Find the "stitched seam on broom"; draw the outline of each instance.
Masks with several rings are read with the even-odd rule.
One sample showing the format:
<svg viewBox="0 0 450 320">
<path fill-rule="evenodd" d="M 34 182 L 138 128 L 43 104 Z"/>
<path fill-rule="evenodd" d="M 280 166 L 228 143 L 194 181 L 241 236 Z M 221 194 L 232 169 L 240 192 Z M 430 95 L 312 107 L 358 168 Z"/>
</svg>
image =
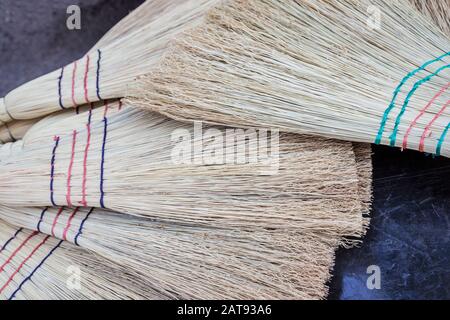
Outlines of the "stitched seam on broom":
<svg viewBox="0 0 450 320">
<path fill-rule="evenodd" d="M 71 97 L 73 106 L 77 107 L 77 104 L 75 100 L 75 85 L 77 66 L 77 62 L 76 60 L 73 64 L 72 81 L 72 93 Z"/>
<path fill-rule="evenodd" d="M 447 85 L 442 88 L 441 89 L 427 104 L 420 112 L 412 122 L 409 127 L 404 136 L 403 143 L 403 147 L 401 148 L 406 149 L 407 147 L 407 141 L 410 133 L 413 128 L 416 124 L 419 119 L 423 116 L 428 108 L 433 104 L 435 100 L 445 92 L 450 86 L 450 81 Z"/>
<path fill-rule="evenodd" d="M 105 99 L 105 105 L 104 118 L 103 120 L 104 124 L 103 137 L 101 155 L 101 160 L 100 181 L 100 204 L 101 208 L 105 208 L 104 201 L 104 194 L 105 196 L 104 189 L 104 172 L 105 154 L 105 150 L 107 135 L 107 128 L 108 124 L 107 115 L 108 107 L 108 103 Z"/>
<path fill-rule="evenodd" d="M 60 207 L 58 210 L 58 211 L 53 221 L 51 231 L 52 236 L 55 237 L 55 228 L 58 220 L 61 214 L 64 209 L 64 207 Z"/>
<path fill-rule="evenodd" d="M 87 131 L 87 139 L 85 148 L 84 153 L 83 166 L 83 170 L 82 191 L 82 200 L 81 202 L 82 206 L 86 207 L 87 205 L 86 196 L 87 196 L 86 192 L 87 174 L 87 165 L 88 153 L 90 145 L 91 135 L 91 127 L 92 107 L 92 103 L 88 114 L 88 121 L 86 125 Z"/>
<path fill-rule="evenodd" d="M 77 131 L 75 130 L 74 129 L 73 134 L 72 145 L 70 162 L 69 164 L 67 178 L 67 186 L 66 196 L 67 206 L 72 207 L 71 194 L 71 183 L 72 173 L 75 155 L 76 139 L 77 135 Z"/>
<path fill-rule="evenodd" d="M 78 207 L 76 208 L 75 208 L 68 220 L 67 223 L 67 224 L 63 232 L 63 240 L 67 241 L 67 235 L 69 228 L 70 230 L 71 224 L 73 219 L 77 213 L 79 209 Z"/>
<path fill-rule="evenodd" d="M 390 137 L 390 146 L 395 146 L 398 129 L 399 126 L 401 121 L 401 118 L 405 112 L 411 98 L 420 86 L 425 83 L 431 80 L 431 78 L 437 75 L 442 71 L 448 68 L 450 68 L 450 65 L 446 65 L 442 67 L 441 67 L 431 74 L 419 81 L 415 83 L 413 87 L 405 99 L 404 103 L 400 112 L 396 119 L 394 129 L 392 134 Z"/>
<path fill-rule="evenodd" d="M 30 275 L 25 278 L 21 283 L 19 286 L 12 294 L 8 299 L 9 300 L 10 300 L 14 299 L 15 295 L 21 290 L 24 284 L 30 280 L 35 273 L 45 262 L 54 252 L 58 247 L 60 247 L 63 242 L 62 239 L 44 258 L 38 265 L 30 274 Z"/>
<path fill-rule="evenodd" d="M 84 77 L 84 91 L 85 99 L 86 103 L 90 103 L 88 96 L 88 88 L 87 84 L 88 82 L 88 76 L 89 70 L 90 58 L 88 53 L 86 56 L 86 65 Z"/>
<path fill-rule="evenodd" d="M 28 260 L 38 251 L 40 247 L 46 243 L 46 242 L 50 237 L 51 236 L 46 236 L 33 250 L 21 263 L 19 266 L 13 273 L 9 278 L 5 284 L 0 288 L 0 295 L 6 287 L 11 283 L 17 273 L 19 273 L 19 272 Z"/>
<path fill-rule="evenodd" d="M 54 139 L 55 143 L 54 147 L 52 151 L 51 165 L 50 184 L 50 199 L 53 206 L 56 206 L 56 204 L 54 200 L 54 174 L 56 155 L 56 151 L 58 147 L 60 138 L 59 136 L 55 136 Z"/>
<path fill-rule="evenodd" d="M 95 208 L 93 206 L 86 215 L 85 217 L 80 224 L 79 230 L 74 239 L 74 243 L 78 246 L 79 246 L 78 241 L 79 236 L 83 233 L 83 230 L 85 222 L 87 221 L 89 217 L 93 212 Z"/>
<path fill-rule="evenodd" d="M 23 228 L 19 228 L 11 238 L 7 240 L 0 250 L 0 254 L 3 250 L 5 250 L 8 245 L 17 237 L 19 233 L 23 231 Z"/>
<path fill-rule="evenodd" d="M 40 218 L 37 225 L 37 229 L 40 233 L 41 231 L 40 226 L 43 221 L 44 216 L 48 209 L 48 207 L 46 207 L 46 209 L 45 207 L 41 213 Z"/>
<path fill-rule="evenodd" d="M 0 273 L 4 271 L 4 267 L 6 267 L 17 254 L 32 238 L 38 234 L 38 233 L 39 232 L 35 231 L 31 234 L 25 239 L 22 242 L 12 253 L 9 257 L 3 264 L 0 268 Z"/>
<path fill-rule="evenodd" d="M 424 130 L 420 140 L 419 147 L 419 151 L 423 152 L 424 150 L 424 144 L 426 137 L 426 136 L 430 129 L 432 125 L 444 112 L 450 103 L 450 100 L 448 100 L 445 104 L 440 110 L 427 125 Z"/>
<path fill-rule="evenodd" d="M 419 72 L 423 70 L 428 66 L 436 62 L 440 61 L 447 56 L 450 56 L 450 52 L 448 52 L 435 59 L 429 61 L 423 64 L 423 65 L 407 74 L 401 81 L 394 91 L 392 100 L 387 108 L 384 113 L 381 121 L 379 130 L 374 143 L 376 144 L 380 144 L 385 128 L 388 117 L 390 113 L 395 106 L 395 101 L 403 86 L 409 79 Z"/>
<path fill-rule="evenodd" d="M 64 110 L 65 108 L 63 104 L 62 97 L 62 87 L 61 85 L 64 73 L 64 67 L 61 68 L 61 73 L 58 79 L 58 86 L 59 104 L 60 108 Z"/>
<path fill-rule="evenodd" d="M 98 54 L 97 64 L 96 77 L 96 93 L 99 100 L 103 100 L 102 99 L 100 95 L 100 88 L 99 84 L 101 60 L 102 56 L 102 53 L 100 49 L 97 50 Z"/>
</svg>

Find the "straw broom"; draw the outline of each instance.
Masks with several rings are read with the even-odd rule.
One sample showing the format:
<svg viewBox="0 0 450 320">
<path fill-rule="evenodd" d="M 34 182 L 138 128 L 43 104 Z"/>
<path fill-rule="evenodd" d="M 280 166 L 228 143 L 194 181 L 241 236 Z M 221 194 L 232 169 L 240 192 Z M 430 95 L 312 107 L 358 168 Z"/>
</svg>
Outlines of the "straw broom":
<svg viewBox="0 0 450 320">
<path fill-rule="evenodd" d="M 315 235 L 304 235 L 305 230 L 298 230 L 302 236 L 291 241 L 279 240 L 280 231 L 258 230 L 254 231 L 222 230 L 172 225 L 129 217 L 96 209 L 85 225 L 83 234 L 78 238 L 77 243 L 115 261 L 126 261 L 128 270 L 136 270 L 144 275 L 152 274 L 155 278 L 150 284 L 159 283 L 158 292 L 173 292 L 171 298 L 324 298 L 327 293 L 326 282 L 333 259 L 333 254 L 326 254 L 313 250 L 316 246 L 333 251 L 337 245 L 331 245 L 332 250 L 325 247 L 325 243 L 342 243 L 346 246 L 351 246 L 358 242 L 354 240 L 340 239 L 328 231 L 325 236 L 322 231 Z M 39 226 L 39 230 L 74 241 L 74 235 L 66 228 L 69 221 L 71 226 L 80 226 L 79 217 L 84 217 L 89 210 L 79 208 L 71 219 L 74 209 L 65 208 L 60 213 L 58 208 L 49 208 L 45 210 L 45 219 L 42 219 L 42 209 L 30 208 L 4 208 L 1 216 L 11 223 L 33 229 Z M 72 131 L 70 126 L 89 117 L 81 112 L 76 116 L 69 112 L 59 115 L 56 122 L 53 116 L 49 116 L 27 133 L 24 143 L 29 146 L 33 136 L 52 138 L 52 132 Z M 359 181 L 361 201 L 366 211 L 370 202 L 370 184 L 364 185 L 365 181 L 370 181 L 370 153 L 364 145 L 357 154 Z M 275 261 L 284 271 L 291 266 L 297 270 L 296 281 L 280 280 L 279 268 L 267 263 L 262 266 L 265 270 L 259 270 L 262 262 Z M 299 265 L 284 250 L 292 251 L 285 243 L 291 243 L 300 254 L 296 255 L 303 260 Z M 100 118 L 96 115 L 105 112 L 104 107 L 90 113 L 89 118 L 94 122 Z M 119 102 L 108 103 L 108 114 L 118 112 Z M 247 262 L 255 250 L 258 252 L 259 262 L 255 265 Z M 178 261 L 189 263 L 190 269 L 186 270 Z M 317 270 L 318 261 L 314 259 L 319 259 L 323 265 Z M 284 243 L 279 249 L 272 243 Z M 164 253 L 155 250 L 155 244 L 161 242 L 157 247 Z M 297 284 L 298 289 L 285 290 Z M 202 282 L 208 272 L 207 284 Z M 332 216 L 328 224 L 336 223 Z M 245 277 L 257 273 L 260 277 Z M 81 240 L 84 234 L 88 234 L 86 240 Z M 139 247 L 140 251 L 135 253 L 134 247 Z M 261 288 L 258 292 L 254 291 L 255 286 Z M 213 261 L 223 261 L 217 266 Z M 148 261 L 155 262 L 149 268 Z M 164 257 L 163 261 L 154 258 Z M 179 258 L 169 259 L 171 255 Z M 205 250 L 198 251 L 199 246 Z M 369 219 L 364 218 L 366 225 Z M 81 120 L 74 121 L 75 117 Z M 287 236 L 281 231 L 283 237 Z"/>
<path fill-rule="evenodd" d="M 85 123 L 87 118 L 92 122 L 101 121 L 106 110 L 110 116 L 123 110 L 121 101 L 110 101 L 105 103 L 97 103 L 86 106 L 77 107 L 76 116 L 73 111 L 68 110 L 52 114 L 46 117 L 33 126 L 28 132 L 19 146 L 13 149 L 20 151 L 22 147 L 34 143 L 39 143 L 45 136 L 49 141 L 56 135 L 66 134 L 73 132 L 73 123 Z M 352 146 L 354 154 L 350 157 L 355 157 L 358 182 L 358 193 L 361 197 L 361 207 L 364 216 L 368 219 L 372 199 L 371 196 L 372 191 L 371 186 L 372 167 L 371 164 L 371 150 L 370 146 L 363 144 L 356 144 Z M 103 109 L 93 112 L 92 111 L 96 108 Z M 317 168 L 317 172 L 321 172 L 321 168 Z M 321 139 L 320 144 L 325 143 Z M 315 138 L 310 137 L 312 142 Z M 335 141 L 332 145 L 337 145 Z M 332 148 L 332 146 L 327 147 Z"/>
<path fill-rule="evenodd" d="M 340 233 L 344 235 L 359 235 L 368 222 L 361 215 L 361 204 L 358 192 L 358 179 L 353 152 L 351 146 L 327 140 L 313 139 L 286 134 L 279 136 L 279 149 L 270 150 L 279 156 L 279 169 L 272 174 L 274 158 L 266 158 L 266 154 L 258 154 L 256 160 L 242 163 L 213 162 L 208 156 L 212 150 L 223 150 L 223 140 L 207 141 L 205 150 L 201 136 L 195 136 L 190 140 L 188 157 L 175 161 L 180 145 L 171 141 L 175 132 L 191 135 L 192 126 L 164 118 L 158 115 L 127 108 L 99 122 L 86 126 L 86 119 L 70 134 L 55 139 L 44 136 L 42 141 L 33 143 L 2 162 L 0 170 L 0 203 L 11 206 L 98 206 L 121 212 L 168 221 L 215 227 L 269 228 L 294 229 L 300 227 Z M 242 152 L 235 148 L 238 143 L 235 139 L 225 150 L 236 159 L 243 159 Z M 255 140 L 250 140 L 247 151 L 256 154 Z M 328 226 L 324 224 L 330 217 L 338 222 Z M 92 113 L 105 111 L 97 108 Z M 328 170 L 323 170 L 325 163 Z"/>
<path fill-rule="evenodd" d="M 316 234 L 307 230 L 286 231 L 282 230 L 257 230 L 245 231 L 234 229 L 227 230 L 197 226 L 184 226 L 171 223 L 163 223 L 99 209 L 85 208 L 9 208 L 0 206 L 0 217 L 13 224 L 40 231 L 77 244 L 110 260 L 121 264 L 128 270 L 139 275 L 150 288 L 173 299 L 313 299 L 324 298 L 327 291 L 326 284 L 333 261 L 334 250 L 340 241 L 338 236 Z M 80 225 L 84 226 L 80 234 Z"/>
<path fill-rule="evenodd" d="M 450 7 L 450 0 L 409 0 L 414 3 L 418 10 L 434 21 L 441 29 L 445 34 L 450 35 L 450 17 L 448 12 Z"/>
<path fill-rule="evenodd" d="M 3 143 L 12 142 L 22 139 L 25 134 L 34 124 L 40 120 L 39 118 L 35 119 L 25 120 L 19 121 L 15 121 L 8 123 L 6 123 L 2 126 L 0 126 L 0 143 L 5 144 Z"/>
<path fill-rule="evenodd" d="M 75 128 L 76 129 L 86 127 L 88 120 L 92 123 L 100 122 L 103 121 L 105 113 L 110 116 L 118 113 L 123 110 L 123 105 L 121 101 L 117 100 L 109 100 L 80 106 L 75 109 L 69 109 L 51 114 L 45 117 L 32 126 L 23 137 L 22 142 L 24 146 L 35 143 L 47 138 L 52 138 L 57 135 L 71 134 Z"/>
<path fill-rule="evenodd" d="M 87 251 L 69 243 L 40 233 L 12 226 L 0 221 L 0 299 L 4 300 L 8 299 L 31 300 L 56 299 L 134 299 L 163 298 L 163 296 L 154 292 L 149 288 L 144 287 L 128 270 L 110 261 L 106 261 Z M 70 278 L 74 269 L 78 267 L 80 284 L 79 288 Z"/>
<path fill-rule="evenodd" d="M 62 68 L 27 83 L 8 93 L 0 104 L 0 122 L 8 122 L 12 120 L 29 119 L 43 116 L 59 110 L 73 107 L 79 105 L 104 99 L 119 98 L 125 96 L 129 83 L 135 78 L 148 72 L 160 59 L 169 41 L 185 29 L 197 25 L 208 8 L 219 0 L 201 0 L 165 1 L 148 1 L 134 12 L 132 17 L 113 30 L 100 44 L 96 50 L 90 52 L 80 59 Z M 133 22 L 134 17 L 142 20 Z"/>
<path fill-rule="evenodd" d="M 181 31 L 178 24 L 178 20 L 172 17 L 182 17 L 179 15 L 189 15 L 186 11 L 194 11 L 195 19 L 200 19 L 201 14 L 210 6 L 217 1 L 212 1 L 204 2 L 205 6 L 204 10 L 199 10 L 199 2 L 173 0 L 169 1 L 155 0 L 145 2 L 137 9 L 121 21 L 113 28 L 92 48 L 88 54 L 94 54 L 103 47 L 107 47 L 111 45 L 114 49 L 118 47 L 122 48 L 116 58 L 123 59 L 123 61 L 137 61 L 140 65 L 135 75 L 133 69 L 127 68 L 127 79 L 133 79 L 140 74 L 144 74 L 159 61 L 159 58 L 162 54 L 162 48 L 166 46 L 170 39 Z M 36 112 L 35 111 L 40 108 L 34 104 L 39 101 L 39 97 L 31 95 L 37 91 L 39 95 L 48 93 L 48 90 L 41 90 L 46 87 L 40 82 L 52 78 L 49 74 L 40 80 L 33 81 L 36 85 L 35 89 L 29 90 L 25 92 L 21 89 L 16 90 L 20 96 L 31 98 L 26 102 L 31 110 L 30 117 L 34 114 L 44 114 L 49 113 L 42 109 Z M 75 100 L 79 101 L 83 101 L 83 95 L 84 91 L 80 93 L 75 86 L 73 92 Z M 144 61 L 148 61 L 149 65 L 142 65 L 142 59 L 130 60 L 129 56 L 144 57 L 148 57 L 149 53 L 153 59 L 144 58 Z M 51 105 L 51 110 L 56 110 L 59 103 L 59 93 L 58 99 L 46 105 Z M 94 89 L 91 82 L 86 81 L 87 90 L 92 93 Z M 119 94 L 110 96 L 122 97 L 125 93 L 125 91 Z M 97 98 L 91 96 L 85 100 L 93 101 Z M 185 29 L 192 23 L 198 23 L 193 21 L 188 21 Z M 7 108 L 2 106 L 2 102 L 0 99 L 0 110 Z M 107 68 L 113 70 L 116 66 L 107 66 Z M 64 103 L 71 107 L 70 101 L 65 101 Z M 371 180 L 367 180 L 364 184 L 369 185 Z M 367 146 L 366 154 L 370 153 L 369 147 Z M 15 101 L 12 107 L 19 106 Z M 32 84 L 24 86 L 34 88 Z M 74 68 L 74 65 L 72 65 L 66 69 Z M 161 29 L 160 33 L 153 31 Z M 86 55 L 82 60 L 88 60 Z M 10 117 L 3 117 L 4 121 Z M 78 84 L 83 82 L 78 79 Z M 367 168 L 371 163 L 366 163 Z M 176 26 L 171 30 L 171 26 Z M 162 35 L 167 33 L 167 37 Z M 104 61 L 101 65 L 106 65 Z M 118 81 L 117 76 L 114 81 Z M 366 157 L 367 161 L 371 161 Z"/>
<path fill-rule="evenodd" d="M 139 82 L 131 96 L 134 104 L 182 120 L 202 119 L 216 124 L 275 127 L 285 131 L 305 133 L 354 141 L 379 143 L 444 155 L 448 155 L 450 146 L 445 140 L 450 120 L 445 113 L 449 98 L 448 86 L 450 54 L 450 41 L 431 21 L 420 15 L 408 1 L 300 1 L 237 1 L 225 2 L 210 11 L 202 25 L 187 32 L 177 40 L 160 69 Z M 381 10 L 380 28 L 367 12 L 369 7 Z"/>
<path fill-rule="evenodd" d="M 98 50 L 102 51 L 102 48 L 111 44 L 119 39 L 124 38 L 137 31 L 158 17 L 166 11 L 171 10 L 176 10 L 177 6 L 181 5 L 183 0 L 148 0 L 134 10 L 124 18 L 111 29 L 97 42 L 95 46 L 91 48 L 87 54 L 88 55 L 98 54 Z M 7 108 L 4 104 L 3 98 L 0 98 L 0 110 L 4 110 Z M 76 98 L 81 100 L 82 96 L 77 96 Z M 1 120 L 0 123 L 4 123 Z M 16 121 L 17 124 L 20 121 Z"/>
</svg>

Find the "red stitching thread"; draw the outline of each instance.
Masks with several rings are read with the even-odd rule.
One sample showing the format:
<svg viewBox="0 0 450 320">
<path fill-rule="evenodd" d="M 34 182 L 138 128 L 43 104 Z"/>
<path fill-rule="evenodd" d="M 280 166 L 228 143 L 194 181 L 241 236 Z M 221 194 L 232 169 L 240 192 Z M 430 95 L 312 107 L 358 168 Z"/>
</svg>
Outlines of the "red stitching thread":
<svg viewBox="0 0 450 320">
<path fill-rule="evenodd" d="M 447 84 L 447 85 L 442 88 L 441 89 L 428 103 L 420 112 L 416 117 L 411 123 L 408 129 L 405 134 L 403 141 L 402 148 L 405 149 L 407 148 L 407 141 L 410 133 L 412 129 L 417 123 L 418 120 L 424 115 L 426 111 L 433 103 L 436 99 L 440 96 L 450 87 L 450 83 Z"/>
<path fill-rule="evenodd" d="M 445 110 L 450 104 L 450 100 L 449 99 L 446 103 L 440 110 L 433 118 L 425 128 L 421 137 L 419 145 L 419 150 L 420 152 L 424 152 L 424 143 L 429 130 L 434 122 L 442 115 Z"/>
<path fill-rule="evenodd" d="M 77 68 L 77 62 L 76 60 L 73 64 L 74 66 L 72 76 L 72 100 L 73 106 L 77 107 L 77 104 L 75 100 L 75 80 Z"/>
<path fill-rule="evenodd" d="M 37 251 L 41 246 L 45 244 L 45 243 L 50 237 L 51 236 L 46 236 L 43 241 L 40 242 L 33 250 L 22 262 L 19 266 L 9 278 L 7 282 L 4 284 L 2 288 L 0 288 L 0 294 L 2 293 L 5 288 L 9 285 L 15 276 L 22 268 L 25 264 Z"/>
<path fill-rule="evenodd" d="M 51 234 L 55 237 L 55 228 L 58 220 L 61 214 L 64 209 L 64 207 L 60 207 L 56 215 L 52 224 Z"/>
<path fill-rule="evenodd" d="M 68 220 L 67 224 L 63 232 L 63 240 L 67 241 L 67 235 L 68 231 L 70 228 L 72 221 L 79 209 L 78 207 L 76 208 L 75 208 Z"/>
<path fill-rule="evenodd" d="M 86 196 L 87 196 L 86 192 L 87 174 L 87 163 L 88 153 L 90 145 L 91 135 L 91 124 L 92 108 L 92 104 L 91 104 L 88 117 L 88 121 L 86 125 L 87 129 L 87 139 L 86 146 L 84 152 L 83 167 L 83 171 L 82 192 L 82 200 L 81 202 L 82 206 L 86 207 L 87 205 Z"/>
<path fill-rule="evenodd" d="M 88 89 L 87 84 L 89 69 L 90 59 L 89 55 L 86 55 L 86 67 L 84 77 L 84 90 L 86 103 L 90 103 L 88 96 Z"/>
<path fill-rule="evenodd" d="M 32 238 L 38 234 L 38 233 L 39 232 L 35 231 L 30 235 L 21 243 L 17 249 L 13 251 L 13 252 L 10 256 L 0 268 L 0 273 L 4 271 L 4 267 L 10 263 L 10 262 L 15 256 L 28 242 Z"/>
<path fill-rule="evenodd" d="M 77 131 L 75 129 L 73 132 L 72 146 L 72 150 L 71 159 L 69 164 L 67 180 L 67 191 L 66 196 L 67 206 L 72 207 L 71 196 L 71 184 L 72 172 L 75 154 L 76 139 L 77 135 Z"/>
</svg>

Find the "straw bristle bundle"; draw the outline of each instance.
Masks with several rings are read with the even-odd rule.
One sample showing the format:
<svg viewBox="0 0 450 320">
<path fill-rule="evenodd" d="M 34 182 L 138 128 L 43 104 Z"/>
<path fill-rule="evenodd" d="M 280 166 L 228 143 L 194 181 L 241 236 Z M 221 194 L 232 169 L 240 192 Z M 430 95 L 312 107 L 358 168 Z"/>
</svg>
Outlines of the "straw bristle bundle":
<svg viewBox="0 0 450 320">
<path fill-rule="evenodd" d="M 21 228 L 15 228 L 0 220 L 0 299 L 23 299 L 32 300 L 55 299 L 61 300 L 66 299 L 147 299 L 164 297 L 143 286 L 137 277 L 124 268 L 111 261 L 108 261 L 74 245 L 40 233 Z M 70 277 L 77 277 L 76 281 L 72 283 Z"/>
<path fill-rule="evenodd" d="M 0 125 L 0 143 L 14 142 L 14 141 L 22 139 L 26 133 L 34 124 L 40 120 L 39 117 L 38 119 L 34 119 L 18 121 L 13 121 L 9 123 L 5 123 L 2 125 Z"/>
<path fill-rule="evenodd" d="M 425 15 L 433 20 L 442 31 L 448 35 L 450 35 L 450 12 L 449 14 L 450 6 L 450 0 L 409 0 L 414 3 L 418 10 Z"/>
<path fill-rule="evenodd" d="M 210 11 L 204 24 L 179 37 L 159 70 L 140 80 L 131 100 L 134 104 L 182 120 L 202 119 L 211 123 L 238 126 L 254 126 L 275 127 L 285 131 L 313 134 L 353 141 L 372 142 L 376 141 L 386 144 L 432 152 L 442 147 L 442 154 L 448 154 L 450 145 L 439 141 L 450 119 L 440 111 L 449 97 L 449 90 L 443 92 L 431 107 L 420 113 L 439 90 L 448 84 L 450 56 L 450 41 L 436 26 L 422 16 L 406 1 L 294 1 L 293 0 L 228 1 Z M 406 75 L 429 61 L 435 61 L 412 75 L 397 94 L 397 102 L 384 122 L 383 118 L 397 88 Z M 371 6 L 381 13 L 380 27 L 370 22 L 370 15 L 366 10 Z M 421 81 L 435 72 L 427 81 Z"/>
<path fill-rule="evenodd" d="M 111 116 L 86 128 L 86 119 L 73 126 L 74 133 L 59 136 L 58 142 L 46 136 L 4 160 L 0 172 L 0 201 L 4 204 L 14 206 L 78 205 L 83 203 L 87 206 L 104 206 L 110 209 L 132 214 L 181 222 L 216 226 L 218 222 L 222 226 L 276 228 L 290 228 L 304 227 L 327 230 L 326 221 L 330 218 L 339 222 L 341 226 L 331 223 L 329 231 L 339 230 L 343 235 L 360 234 L 362 225 L 361 206 L 358 190 L 358 178 L 352 144 L 281 134 L 279 140 L 279 166 L 274 174 L 268 174 L 273 168 L 272 163 L 261 157 L 254 163 L 204 163 L 205 156 L 215 148 L 223 149 L 223 141 L 210 141 L 209 148 L 190 155 L 187 163 L 174 163 L 174 150 L 173 133 L 182 130 L 190 135 L 194 129 L 190 126 L 149 113 L 128 109 Z M 202 137 L 194 136 L 190 145 L 194 151 L 203 147 Z M 253 140 L 248 146 L 249 150 L 257 150 Z M 232 147 L 231 155 L 239 156 L 237 149 Z M 89 145 L 88 157 L 84 158 L 88 139 Z M 95 109 L 92 113 L 104 113 L 103 109 Z M 20 193 L 20 198 L 13 196 Z M 107 133 L 105 141 L 105 126 Z"/>
<path fill-rule="evenodd" d="M 65 208 L 14 208 L 0 207 L 0 216 L 11 223 L 42 231 L 76 243 L 110 260 L 123 265 L 126 269 L 142 278 L 148 288 L 159 292 L 168 298 L 189 299 L 311 299 L 325 298 L 327 292 L 326 283 L 330 276 L 329 271 L 333 261 L 334 251 L 340 241 L 338 236 L 316 234 L 307 230 L 286 231 L 277 229 L 244 231 L 238 229 L 230 230 L 197 226 L 184 226 L 171 223 L 163 223 L 98 209 L 79 208 L 75 209 Z M 79 227 L 84 220 L 83 231 L 79 233 Z"/>
<path fill-rule="evenodd" d="M 121 39 L 126 37 L 138 30 L 145 27 L 147 24 L 151 23 L 159 17 L 169 11 L 176 12 L 179 6 L 191 0 L 146 0 L 137 8 L 131 12 L 106 33 L 95 45 L 89 52 L 93 52 Z M 195 5 L 195 3 L 191 1 L 191 5 Z"/>
<path fill-rule="evenodd" d="M 3 105 L 0 104 L 0 121 L 5 122 L 22 119 L 30 119 L 47 115 L 56 111 L 99 100 L 124 97 L 130 82 L 139 76 L 147 73 L 158 63 L 170 40 L 188 28 L 198 25 L 207 9 L 218 0 L 185 0 L 183 1 L 158 1 L 150 6 L 144 6 L 144 10 L 155 9 L 158 14 L 153 15 L 148 12 L 141 13 L 143 17 L 153 16 L 148 23 L 140 23 L 128 27 L 131 32 L 123 35 L 118 33 L 117 41 L 110 42 L 112 37 L 107 37 L 103 43 L 104 47 L 90 52 L 80 59 L 64 67 L 27 83 L 19 87 L 7 94 Z M 142 27 L 135 30 L 138 25 Z M 116 37 L 114 32 L 112 38 Z"/>
</svg>

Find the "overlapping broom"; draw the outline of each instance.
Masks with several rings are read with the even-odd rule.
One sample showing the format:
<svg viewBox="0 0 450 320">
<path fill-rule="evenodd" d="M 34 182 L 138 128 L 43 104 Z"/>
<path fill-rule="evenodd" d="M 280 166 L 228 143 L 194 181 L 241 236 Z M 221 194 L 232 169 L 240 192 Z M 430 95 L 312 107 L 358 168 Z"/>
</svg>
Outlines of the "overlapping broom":
<svg viewBox="0 0 450 320">
<path fill-rule="evenodd" d="M 323 298 L 327 291 L 325 284 L 329 276 L 329 269 L 332 264 L 334 251 L 337 245 L 355 243 L 342 239 L 341 221 L 347 218 L 324 215 L 316 227 L 297 229 L 293 232 L 284 230 L 251 228 L 247 231 L 239 230 L 228 230 L 191 225 L 187 226 L 129 217 L 125 215 L 102 210 L 59 208 L 2 208 L 0 216 L 13 224 L 44 232 L 81 245 L 105 257 L 123 264 L 130 270 L 136 271 L 142 277 L 150 277 L 149 286 L 173 298 Z M 118 102 L 110 102 L 101 107 L 93 108 L 81 108 L 79 114 L 68 112 L 48 117 L 42 120 L 28 132 L 20 144 L 9 144 L 14 147 L 10 154 L 5 153 L 0 161 L 9 162 L 8 157 L 20 156 L 25 150 L 42 145 L 42 141 L 52 141 L 55 133 L 61 136 L 102 121 L 105 114 L 119 116 L 121 112 L 132 114 Z M 371 198 L 366 191 L 368 186 L 358 182 L 354 187 L 352 196 L 364 208 Z M 370 168 L 357 164 L 358 173 L 365 182 Z M 359 221 L 353 225 L 358 235 L 364 228 Z M 359 157 L 363 163 L 367 163 L 365 147 Z M 295 274 L 295 278 L 284 278 L 282 273 Z M 363 218 L 363 225 L 367 225 L 367 219 Z M 84 231 L 78 234 L 81 225 Z M 347 165 L 356 165 L 350 161 Z M 186 263 L 192 267 L 185 268 Z M 138 246 L 140 250 L 132 250 Z M 310 215 L 308 210 L 304 215 Z M 292 252 L 298 253 L 292 257 Z"/>
<path fill-rule="evenodd" d="M 41 233 L 32 231 L 22 228 L 17 228 L 0 221 L 0 299 L 25 299 L 29 300 L 58 299 L 137 299 L 165 298 L 164 296 L 143 285 L 141 280 L 125 268 L 104 259 L 100 259 L 95 255 L 72 244 Z"/>
<path fill-rule="evenodd" d="M 147 73 L 160 59 L 169 41 L 181 32 L 198 24 L 205 13 L 218 0 L 172 0 L 168 1 L 150 0 L 141 5 L 131 16 L 127 18 L 112 30 L 97 44 L 95 48 L 80 59 L 64 67 L 21 86 L 6 95 L 3 101 L 0 101 L 0 121 L 5 123 L 13 120 L 30 119 L 43 116 L 59 110 L 75 107 L 79 105 L 106 99 L 124 97 L 130 82 L 138 76 Z"/>
<path fill-rule="evenodd" d="M 73 120 L 74 128 L 71 133 L 54 137 L 46 134 L 3 161 L 0 170 L 0 203 L 12 206 L 98 206 L 126 213 L 168 221 L 216 227 L 267 228 L 293 229 L 301 227 L 328 229 L 323 223 L 332 216 L 341 226 L 332 223 L 329 230 L 335 232 L 336 228 L 344 235 L 349 235 L 367 224 L 361 216 L 361 204 L 358 195 L 358 177 L 352 148 L 348 145 L 328 140 L 321 140 L 287 134 L 280 135 L 278 147 L 276 139 L 270 141 L 275 146 L 270 157 L 266 152 L 260 152 L 257 139 L 246 140 L 246 149 L 238 149 L 239 143 L 235 138 L 222 154 L 211 156 L 215 151 L 224 149 L 224 140 L 205 138 L 201 134 L 192 135 L 193 129 L 191 125 L 181 123 L 147 112 L 137 111 L 125 106 L 121 111 L 109 116 L 106 108 L 96 109 L 87 113 L 85 119 Z M 172 138 L 181 132 L 188 144 L 180 144 Z M 92 122 L 99 112 L 102 121 Z M 216 132 L 222 133 L 221 128 L 208 128 Z M 316 170 L 325 164 L 328 170 Z M 247 157 L 254 153 L 255 158 Z M 239 159 L 246 159 L 240 164 Z"/>
<path fill-rule="evenodd" d="M 333 262 L 334 252 L 340 241 L 336 235 L 325 235 L 305 229 L 292 231 L 280 230 L 248 230 L 211 228 L 198 226 L 185 226 L 172 223 L 164 223 L 93 208 L 9 208 L 2 206 L 0 210 L 0 216 L 11 223 L 46 233 L 81 246 L 121 265 L 132 274 L 137 275 L 150 291 L 158 292 L 164 297 L 181 299 L 313 299 L 324 298 L 327 292 L 326 285 Z"/>
<path fill-rule="evenodd" d="M 203 24 L 179 37 L 160 70 L 141 80 L 133 100 L 134 104 L 183 120 L 202 119 L 211 123 L 238 126 L 260 126 L 275 127 L 285 131 L 313 134 L 353 141 L 373 142 L 445 155 L 449 154 L 450 146 L 446 141 L 450 120 L 446 113 L 449 102 L 448 86 L 450 67 L 450 40 L 429 20 L 420 15 L 408 1 L 321 1 L 264 0 L 244 1 L 235 0 L 222 3 L 209 12 Z M 379 11 L 380 19 L 367 13 L 369 8 Z"/>
</svg>

